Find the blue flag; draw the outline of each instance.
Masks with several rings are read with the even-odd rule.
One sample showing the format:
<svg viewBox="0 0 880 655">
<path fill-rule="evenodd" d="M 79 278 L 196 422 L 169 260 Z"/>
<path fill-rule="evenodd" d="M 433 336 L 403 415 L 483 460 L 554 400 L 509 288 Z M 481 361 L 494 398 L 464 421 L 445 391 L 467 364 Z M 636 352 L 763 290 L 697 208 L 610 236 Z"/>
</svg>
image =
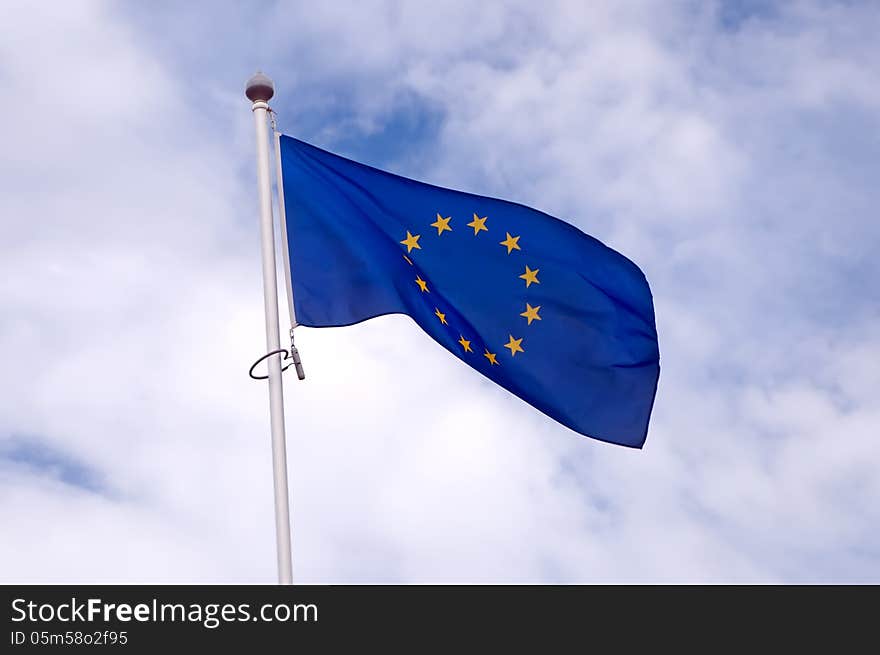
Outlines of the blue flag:
<svg viewBox="0 0 880 655">
<path fill-rule="evenodd" d="M 659 375 L 659 354 L 651 292 L 643 274 L 630 260 L 567 223 L 523 205 L 442 188 L 408 179 L 337 156 L 290 137 L 281 136 L 281 163 L 292 282 L 297 323 L 313 327 L 345 326 L 385 314 L 408 314 L 428 335 L 466 364 L 557 421 L 582 434 L 616 444 L 640 448 L 645 440 Z"/>
</svg>

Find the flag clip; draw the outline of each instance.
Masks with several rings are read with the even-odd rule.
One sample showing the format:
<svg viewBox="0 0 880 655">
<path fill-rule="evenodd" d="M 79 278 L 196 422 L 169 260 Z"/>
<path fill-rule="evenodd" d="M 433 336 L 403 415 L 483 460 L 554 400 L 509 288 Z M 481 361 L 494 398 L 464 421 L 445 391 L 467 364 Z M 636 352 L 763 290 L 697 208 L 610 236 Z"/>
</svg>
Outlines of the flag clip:
<svg viewBox="0 0 880 655">
<path fill-rule="evenodd" d="M 290 351 L 282 348 L 267 353 L 255 361 L 249 370 L 249 376 L 255 380 L 263 380 L 268 379 L 269 375 L 255 375 L 254 370 L 260 363 L 272 356 L 279 354 L 283 354 L 282 361 L 290 360 L 286 365 L 282 366 L 281 371 L 283 373 L 292 365 L 294 366 L 299 380 L 305 380 L 305 375 L 298 350 L 294 344 L 293 337 L 293 327 L 290 331 L 291 344 Z"/>
<path fill-rule="evenodd" d="M 305 375 L 298 350 L 294 343 L 294 327 L 291 327 L 289 332 L 290 340 L 290 358 L 291 358 L 299 380 L 305 380 Z"/>
</svg>

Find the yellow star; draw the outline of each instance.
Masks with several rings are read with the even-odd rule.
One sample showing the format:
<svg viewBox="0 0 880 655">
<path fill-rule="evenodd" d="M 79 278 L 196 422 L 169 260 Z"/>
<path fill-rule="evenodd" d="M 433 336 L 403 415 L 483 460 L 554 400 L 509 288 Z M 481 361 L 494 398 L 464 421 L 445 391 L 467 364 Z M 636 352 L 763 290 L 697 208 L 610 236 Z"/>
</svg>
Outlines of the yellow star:
<svg viewBox="0 0 880 655">
<path fill-rule="evenodd" d="M 460 334 L 460 338 L 458 342 L 461 344 L 465 352 L 472 352 L 470 345 L 471 342 L 467 340 L 461 335 Z"/>
<path fill-rule="evenodd" d="M 518 244 L 519 236 L 513 237 L 507 231 L 506 235 L 506 239 L 499 244 L 505 246 L 506 246 L 508 250 L 509 255 L 513 249 L 520 250 L 520 246 Z"/>
<path fill-rule="evenodd" d="M 541 283 L 537 278 L 537 274 L 539 271 L 539 269 L 531 270 L 527 265 L 525 268 L 525 273 L 517 277 L 525 280 L 527 289 L 531 283 Z"/>
<path fill-rule="evenodd" d="M 431 224 L 432 227 L 436 227 L 438 231 L 438 236 L 442 234 L 444 230 L 445 231 L 452 231 L 451 227 L 448 226 L 452 216 L 444 218 L 438 213 L 437 216 L 437 220 Z"/>
<path fill-rule="evenodd" d="M 405 255 L 403 255 L 403 257 L 408 264 L 412 266 L 413 264 L 413 262 Z"/>
<path fill-rule="evenodd" d="M 490 353 L 487 348 L 485 354 L 484 352 L 484 357 L 486 357 L 489 361 L 491 366 L 492 365 L 499 365 L 497 361 L 496 360 L 496 354 L 494 353 Z"/>
<path fill-rule="evenodd" d="M 475 237 L 480 231 L 489 231 L 485 224 L 487 217 L 480 218 L 476 213 L 473 213 L 474 218 L 472 222 L 466 225 L 474 229 L 474 233 Z"/>
<path fill-rule="evenodd" d="M 541 306 L 532 307 L 530 304 L 526 303 L 526 310 L 519 315 L 527 318 L 528 323 L 526 324 L 530 325 L 533 320 L 542 320 L 538 313 L 541 307 Z"/>
<path fill-rule="evenodd" d="M 512 357 L 518 352 L 524 352 L 524 351 L 520 344 L 523 340 L 522 338 L 518 339 L 514 339 L 512 335 L 509 335 L 509 342 L 503 347 L 510 349 Z"/>
<path fill-rule="evenodd" d="M 407 238 L 400 242 L 401 244 L 406 245 L 408 249 L 407 252 L 410 253 L 414 249 L 422 249 L 418 243 L 418 239 L 420 238 L 420 235 L 413 235 L 407 230 Z"/>
<path fill-rule="evenodd" d="M 445 314 L 440 312 L 438 308 L 435 308 L 435 315 L 438 317 L 442 324 L 447 325 L 447 320 L 446 322 Z"/>
<path fill-rule="evenodd" d="M 418 276 L 415 281 L 418 285 L 423 293 L 428 292 L 429 292 L 427 282 L 423 280 Z"/>
</svg>

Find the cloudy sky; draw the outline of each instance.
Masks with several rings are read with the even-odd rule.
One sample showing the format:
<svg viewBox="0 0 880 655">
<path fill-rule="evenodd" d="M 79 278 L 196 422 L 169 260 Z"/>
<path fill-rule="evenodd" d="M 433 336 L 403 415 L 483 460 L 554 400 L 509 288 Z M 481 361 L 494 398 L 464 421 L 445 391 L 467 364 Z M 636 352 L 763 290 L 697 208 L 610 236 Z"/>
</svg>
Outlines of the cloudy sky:
<svg viewBox="0 0 880 655">
<path fill-rule="evenodd" d="M 267 390 L 246 375 L 264 345 L 252 116 L 242 85 L 258 67 L 275 78 L 280 126 L 291 135 L 366 163 L 440 185 L 523 202 L 569 221 L 638 262 L 653 287 L 662 361 L 661 380 L 647 445 L 640 451 L 595 442 L 561 427 L 449 356 L 403 315 L 376 319 L 351 328 L 297 331 L 308 380 L 285 377 L 295 577 L 298 582 L 880 582 L 880 218 L 880 6 L 873 2 L 228 2 L 6 2 L 0 3 L 0 357 L 0 582 L 274 582 L 275 554 Z"/>
</svg>

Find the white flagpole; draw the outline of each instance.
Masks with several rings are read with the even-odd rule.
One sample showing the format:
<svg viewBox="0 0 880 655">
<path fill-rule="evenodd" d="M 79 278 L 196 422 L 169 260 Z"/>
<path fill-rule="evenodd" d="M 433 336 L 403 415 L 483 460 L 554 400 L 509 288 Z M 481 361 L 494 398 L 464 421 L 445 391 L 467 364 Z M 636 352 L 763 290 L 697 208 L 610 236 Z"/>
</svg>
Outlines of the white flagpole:
<svg viewBox="0 0 880 655">
<path fill-rule="evenodd" d="M 274 86 L 271 79 L 261 73 L 257 73 L 247 81 L 246 96 L 253 102 L 252 109 L 255 118 L 262 263 L 267 352 L 280 350 L 280 342 L 274 233 L 272 210 L 267 121 L 268 102 L 274 94 Z M 292 584 L 292 563 L 283 397 L 281 362 L 281 356 L 276 354 L 268 358 L 268 374 L 272 446 L 278 579 L 279 584 Z"/>
</svg>

